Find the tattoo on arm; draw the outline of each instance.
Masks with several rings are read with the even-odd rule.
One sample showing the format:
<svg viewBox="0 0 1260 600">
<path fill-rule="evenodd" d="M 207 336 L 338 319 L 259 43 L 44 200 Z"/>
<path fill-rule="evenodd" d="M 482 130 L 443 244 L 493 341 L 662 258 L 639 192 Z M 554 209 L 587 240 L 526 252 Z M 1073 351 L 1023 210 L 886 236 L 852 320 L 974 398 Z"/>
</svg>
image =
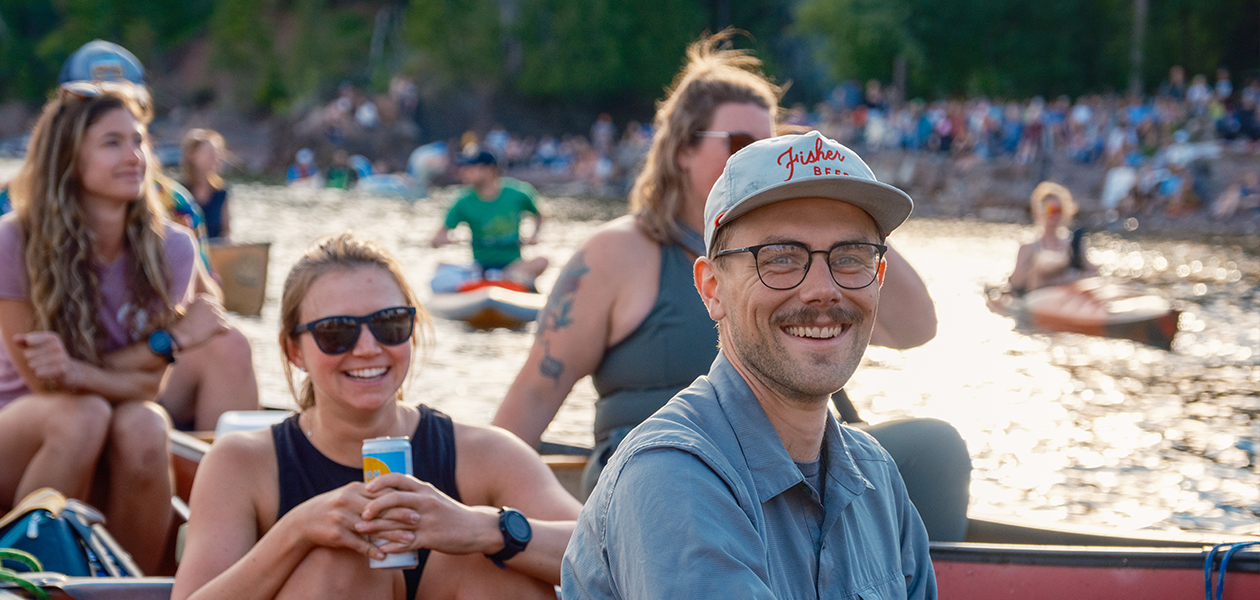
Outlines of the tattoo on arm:
<svg viewBox="0 0 1260 600">
<path fill-rule="evenodd" d="M 545 376 L 552 379 L 557 382 L 564 368 L 563 363 L 551 356 L 549 350 L 549 341 L 544 341 L 544 355 L 539 367 L 541 373 Z"/>
<path fill-rule="evenodd" d="M 557 330 L 572 324 L 572 312 L 574 297 L 579 286 L 581 278 L 590 270 L 584 260 L 583 252 L 577 252 L 566 266 L 557 281 L 539 318 L 538 337 L 542 335 L 549 330 Z"/>
<path fill-rule="evenodd" d="M 584 259 L 584 253 L 579 251 L 569 262 L 560 275 L 538 320 L 537 339 L 542 339 L 548 331 L 561 329 L 572 324 L 572 312 L 574 299 L 582 277 L 590 270 Z M 544 349 L 544 356 L 540 364 L 540 372 L 545 376 L 557 381 L 564 368 L 563 363 L 549 354 L 549 341 L 543 339 Z"/>
</svg>

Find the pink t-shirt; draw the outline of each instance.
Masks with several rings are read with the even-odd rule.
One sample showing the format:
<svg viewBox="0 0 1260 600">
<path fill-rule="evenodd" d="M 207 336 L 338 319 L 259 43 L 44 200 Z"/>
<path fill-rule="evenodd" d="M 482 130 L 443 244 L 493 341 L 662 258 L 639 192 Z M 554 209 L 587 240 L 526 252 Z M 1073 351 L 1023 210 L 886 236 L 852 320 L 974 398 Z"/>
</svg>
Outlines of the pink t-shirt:
<svg viewBox="0 0 1260 600">
<path fill-rule="evenodd" d="M 131 292 L 127 284 L 129 253 L 125 253 L 109 264 L 96 264 L 103 302 L 99 312 L 99 322 L 104 328 L 107 338 L 104 348 L 107 353 L 139 341 L 146 319 L 143 309 L 134 306 Z M 27 276 L 22 245 L 22 231 L 15 214 L 11 213 L 0 218 L 0 298 L 28 301 L 29 297 L 29 280 Z M 182 304 L 192 300 L 196 250 L 191 233 L 185 227 L 166 222 L 163 247 L 171 277 L 171 295 L 173 303 Z M 0 407 L 29 391 L 13 363 L 5 344 L 0 343 Z M 138 327 L 136 331 L 126 326 L 133 314 Z"/>
</svg>

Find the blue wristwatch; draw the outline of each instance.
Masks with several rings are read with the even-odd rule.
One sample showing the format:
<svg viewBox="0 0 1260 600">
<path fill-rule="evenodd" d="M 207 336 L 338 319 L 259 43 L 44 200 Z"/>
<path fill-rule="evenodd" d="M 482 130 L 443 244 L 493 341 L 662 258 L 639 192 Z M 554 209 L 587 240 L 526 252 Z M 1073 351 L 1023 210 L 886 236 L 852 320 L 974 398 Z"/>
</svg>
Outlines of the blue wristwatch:
<svg viewBox="0 0 1260 600">
<path fill-rule="evenodd" d="M 148 345 L 150 350 L 163 358 L 169 363 L 175 363 L 175 358 L 174 353 L 178 346 L 173 337 L 167 330 L 159 329 L 151 333 L 148 338 Z"/>
<path fill-rule="evenodd" d="M 510 559 L 520 552 L 525 550 L 532 537 L 532 529 L 526 517 L 520 512 L 512 508 L 504 507 L 499 510 L 499 527 L 502 533 L 504 541 L 504 548 L 495 554 L 485 556 L 501 569 L 506 569 L 504 562 Z"/>
</svg>

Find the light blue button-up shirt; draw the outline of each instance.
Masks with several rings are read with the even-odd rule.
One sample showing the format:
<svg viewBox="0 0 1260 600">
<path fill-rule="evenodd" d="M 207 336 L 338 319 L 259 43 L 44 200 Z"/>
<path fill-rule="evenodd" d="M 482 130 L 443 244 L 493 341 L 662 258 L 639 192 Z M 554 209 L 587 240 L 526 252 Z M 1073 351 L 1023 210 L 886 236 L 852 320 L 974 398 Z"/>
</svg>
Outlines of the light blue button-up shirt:
<svg viewBox="0 0 1260 600">
<path fill-rule="evenodd" d="M 795 465 L 751 389 L 721 352 L 707 375 L 699 378 L 627 437 L 610 461 L 582 512 L 562 564 L 562 590 L 564 599 L 779 598 L 936 598 L 936 583 L 929 556 L 927 533 L 891 458 L 868 434 L 839 425 L 829 414 L 821 452 L 825 470 L 822 501 Z"/>
</svg>

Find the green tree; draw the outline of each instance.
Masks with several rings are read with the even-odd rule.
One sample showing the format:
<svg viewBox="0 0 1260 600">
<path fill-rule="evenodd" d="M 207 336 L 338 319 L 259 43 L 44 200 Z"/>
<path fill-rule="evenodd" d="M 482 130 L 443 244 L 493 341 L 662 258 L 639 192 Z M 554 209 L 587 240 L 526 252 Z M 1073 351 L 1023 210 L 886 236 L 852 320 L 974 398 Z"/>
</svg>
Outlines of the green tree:
<svg viewBox="0 0 1260 600">
<path fill-rule="evenodd" d="M 523 94 L 536 97 L 578 97 L 604 99 L 626 94 L 640 98 L 655 99 L 677 70 L 688 42 L 698 35 L 706 23 L 706 14 L 694 3 L 681 3 L 664 0 L 529 0 L 522 5 L 516 29 L 522 45 L 521 69 L 515 85 Z"/>
<path fill-rule="evenodd" d="M 186 0 L 176 3 L 156 0 L 0 0 L 0 18 L 5 23 L 0 35 L 0 97 L 14 97 L 30 100 L 39 100 L 54 86 L 63 61 L 84 43 L 99 38 L 119 43 L 135 54 L 149 69 L 160 68 L 169 52 L 200 33 L 211 9 L 211 0 Z"/>
<path fill-rule="evenodd" d="M 1166 78 L 1168 69 L 1172 64 L 1185 67 L 1188 77 L 1198 74 L 1207 75 L 1210 83 L 1217 67 L 1224 66 L 1234 70 L 1236 88 L 1242 82 L 1236 78 L 1237 72 L 1250 68 L 1254 74 L 1259 66 L 1257 60 L 1260 55 L 1260 10 L 1254 0 L 1161 0 L 1151 2 L 1146 44 L 1146 80 L 1152 84 Z"/>
<path fill-rule="evenodd" d="M 801 31 L 821 38 L 821 58 L 836 79 L 889 79 L 894 61 L 901 56 L 907 61 L 909 93 L 933 96 L 980 93 L 1006 95 L 1073 93 L 1115 85 L 1123 75 L 1129 32 L 1127 14 L 1129 3 L 1123 0 L 1059 0 L 1053 3 L 1030 0 L 803 0 L 796 13 Z"/>
<path fill-rule="evenodd" d="M 59 22 L 59 16 L 52 2 L 44 0 L 0 0 L 0 58 L 0 99 L 17 99 L 32 102 L 41 100 L 56 81 L 56 72 L 52 70 L 60 65 L 51 65 L 35 51 L 38 41 L 56 28 Z"/>
<path fill-rule="evenodd" d="M 308 105 L 343 79 L 365 79 L 372 28 L 371 18 L 377 3 L 342 6 L 329 0 L 293 0 L 289 4 L 278 0 L 222 0 L 216 6 L 210 21 L 210 31 L 214 49 L 213 64 L 217 70 L 232 74 L 227 79 L 232 87 L 228 92 L 229 101 L 241 108 L 255 107 L 283 112 L 295 105 Z"/>
<path fill-rule="evenodd" d="M 503 73 L 503 28 L 499 3 L 495 0 L 411 0 L 406 13 L 405 38 L 424 55 L 424 62 L 429 70 L 451 83 L 493 88 L 500 84 Z"/>
</svg>

